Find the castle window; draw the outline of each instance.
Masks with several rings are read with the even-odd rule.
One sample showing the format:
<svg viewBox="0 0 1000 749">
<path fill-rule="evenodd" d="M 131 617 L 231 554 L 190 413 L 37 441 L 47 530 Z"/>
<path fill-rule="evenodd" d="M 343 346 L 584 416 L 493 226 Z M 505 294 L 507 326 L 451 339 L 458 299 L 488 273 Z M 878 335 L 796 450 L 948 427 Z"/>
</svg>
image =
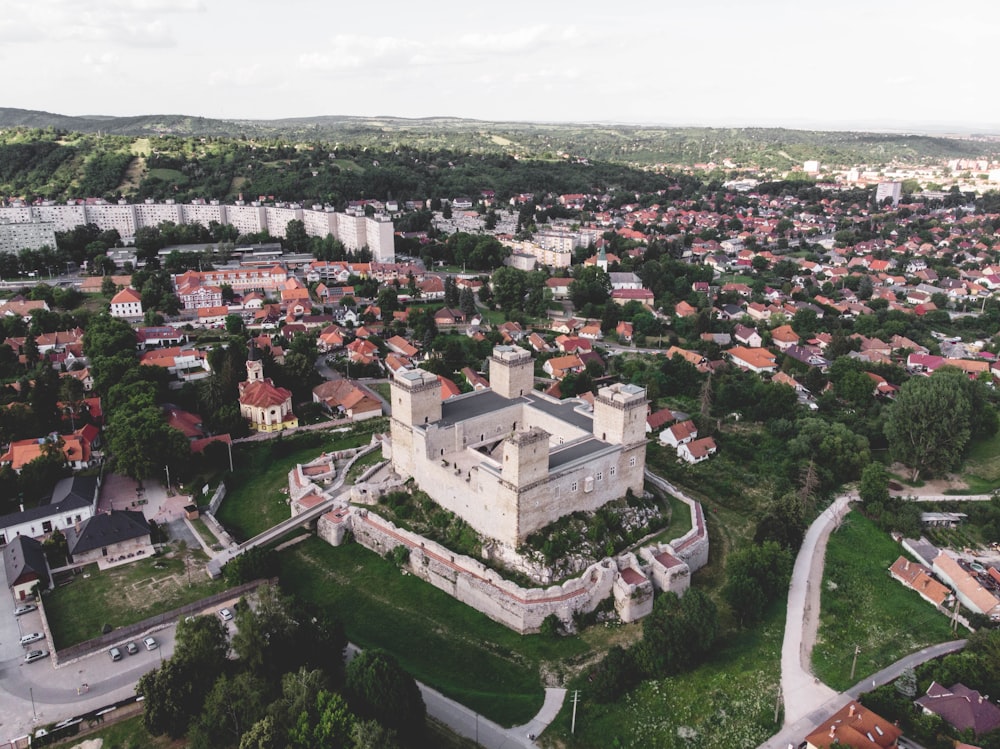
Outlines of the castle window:
<svg viewBox="0 0 1000 749">
<path fill-rule="evenodd" d="M 596 474 L 596 480 L 599 481 L 603 481 L 603 472 L 599 470 Z"/>
<path fill-rule="evenodd" d="M 635 467 L 636 465 L 636 457 L 632 456 L 634 457 L 630 457 L 629 462 L 629 466 L 631 467 Z"/>
<path fill-rule="evenodd" d="M 571 485 L 570 489 L 572 493 L 573 492 L 577 492 L 578 490 L 578 482 L 574 481 Z"/>
<path fill-rule="evenodd" d="M 609 469 L 609 477 L 614 477 L 616 474 L 616 467 L 612 465 Z"/>
</svg>

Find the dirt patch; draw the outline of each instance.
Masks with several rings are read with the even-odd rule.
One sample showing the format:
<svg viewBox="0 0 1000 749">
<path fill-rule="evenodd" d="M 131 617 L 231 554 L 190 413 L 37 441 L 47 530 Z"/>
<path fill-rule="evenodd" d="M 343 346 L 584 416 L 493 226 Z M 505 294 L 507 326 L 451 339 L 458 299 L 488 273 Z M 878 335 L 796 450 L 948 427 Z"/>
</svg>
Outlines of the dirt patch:
<svg viewBox="0 0 1000 749">
<path fill-rule="evenodd" d="M 896 493 L 915 496 L 942 495 L 952 491 L 961 491 L 969 488 L 967 483 L 960 477 L 953 474 L 949 474 L 939 478 L 926 480 L 921 487 L 914 487 L 903 484 L 899 490 L 892 490 Z M 889 467 L 889 471 L 899 476 L 910 476 L 910 469 L 902 464 L 894 463 Z"/>
</svg>

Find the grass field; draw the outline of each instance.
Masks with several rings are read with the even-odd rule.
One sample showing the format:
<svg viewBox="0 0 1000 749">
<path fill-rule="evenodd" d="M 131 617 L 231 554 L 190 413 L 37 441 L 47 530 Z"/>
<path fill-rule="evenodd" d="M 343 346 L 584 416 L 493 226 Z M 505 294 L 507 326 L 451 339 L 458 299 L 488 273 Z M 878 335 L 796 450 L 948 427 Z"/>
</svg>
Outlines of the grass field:
<svg viewBox="0 0 1000 749">
<path fill-rule="evenodd" d="M 638 632 L 634 626 L 614 629 L 593 626 L 578 638 L 549 639 L 539 635 L 521 636 L 416 577 L 402 574 L 395 565 L 354 543 L 335 548 L 315 538 L 282 552 L 282 588 L 322 607 L 343 621 L 350 640 L 363 647 L 379 647 L 391 651 L 412 675 L 482 714 L 505 725 L 520 724 L 533 717 L 543 702 L 542 673 L 555 675 L 570 670 L 596 650 L 604 651 L 611 639 Z"/>
<path fill-rule="evenodd" d="M 225 580 L 209 580 L 204 572 L 205 555 L 199 550 L 185 550 L 171 556 L 152 557 L 99 573 L 96 564 L 86 567 L 83 574 L 75 576 L 71 583 L 44 594 L 43 600 L 55 647 L 62 648 L 99 636 L 105 623 L 116 628 L 130 624 L 194 601 L 225 589 Z"/>
<path fill-rule="evenodd" d="M 569 699 L 544 736 L 562 746 L 599 749 L 611 747 L 656 747 L 660 749 L 689 749 L 693 747 L 751 747 L 759 745 L 780 727 L 781 712 L 775 724 L 775 704 L 780 675 L 780 657 L 785 611 L 783 602 L 771 610 L 762 626 L 751 630 L 738 632 L 725 639 L 713 659 L 694 671 L 669 678 L 647 681 L 616 704 L 604 705 L 588 701 L 584 679 L 571 686 L 582 690 L 577 712 L 576 734 L 570 735 L 572 708 Z"/>
<path fill-rule="evenodd" d="M 968 493 L 973 494 L 988 493 L 1000 488 L 1000 432 L 989 439 L 975 442 L 970 448 L 961 472 L 962 477 L 968 485 L 968 489 L 958 493 Z"/>
<path fill-rule="evenodd" d="M 298 463 L 305 463 L 319 456 L 323 451 L 335 451 L 366 444 L 370 438 L 370 431 L 353 435 L 339 436 L 335 439 L 328 434 L 312 433 L 288 438 L 241 444 L 234 451 L 235 475 L 227 481 L 227 494 L 220 507 L 216 517 L 238 541 L 249 539 L 288 518 L 290 513 L 287 501 L 287 473 Z"/>
<path fill-rule="evenodd" d="M 166 168 L 154 168 L 147 171 L 146 178 L 155 177 L 166 182 L 178 184 L 186 184 L 189 180 L 183 173 L 178 170 Z"/>
<path fill-rule="evenodd" d="M 374 383 L 370 384 L 366 384 L 366 386 L 377 393 L 388 402 L 391 402 L 391 385 L 388 383 Z"/>
<path fill-rule="evenodd" d="M 139 714 L 122 720 L 93 732 L 83 731 L 81 735 L 55 745 L 61 747 L 74 747 L 85 741 L 101 740 L 101 749 L 178 749 L 187 745 L 187 741 L 181 740 L 175 741 L 165 736 L 153 737 L 144 728 L 141 711 Z"/>
<path fill-rule="evenodd" d="M 918 595 L 890 577 L 887 570 L 903 551 L 889 536 L 876 528 L 872 522 L 855 511 L 848 515 L 842 527 L 831 535 L 827 548 L 818 638 L 813 653 L 813 665 L 816 675 L 836 690 L 841 691 L 906 655 L 929 645 L 961 637 L 950 632 L 947 618 Z M 850 675 L 855 646 L 860 647 L 855 676 Z"/>
</svg>

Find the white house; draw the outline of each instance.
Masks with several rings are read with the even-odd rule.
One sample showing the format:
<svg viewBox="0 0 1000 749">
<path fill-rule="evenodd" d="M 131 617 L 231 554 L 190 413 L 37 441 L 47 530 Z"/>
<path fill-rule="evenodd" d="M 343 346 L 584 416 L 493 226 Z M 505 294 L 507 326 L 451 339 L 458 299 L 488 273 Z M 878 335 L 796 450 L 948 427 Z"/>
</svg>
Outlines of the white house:
<svg viewBox="0 0 1000 749">
<path fill-rule="evenodd" d="M 130 320 L 142 319 L 143 315 L 141 297 L 137 291 L 131 288 L 126 288 L 116 294 L 112 299 L 110 305 L 110 315 L 114 317 Z"/>
<path fill-rule="evenodd" d="M 717 451 L 717 448 L 712 437 L 706 437 L 681 444 L 677 449 L 677 456 L 690 464 L 694 464 L 702 462 L 707 459 Z"/>
<path fill-rule="evenodd" d="M 660 442 L 665 445 L 676 447 L 688 443 L 697 438 L 697 428 L 691 419 L 673 425 L 663 430 L 660 434 Z"/>
</svg>

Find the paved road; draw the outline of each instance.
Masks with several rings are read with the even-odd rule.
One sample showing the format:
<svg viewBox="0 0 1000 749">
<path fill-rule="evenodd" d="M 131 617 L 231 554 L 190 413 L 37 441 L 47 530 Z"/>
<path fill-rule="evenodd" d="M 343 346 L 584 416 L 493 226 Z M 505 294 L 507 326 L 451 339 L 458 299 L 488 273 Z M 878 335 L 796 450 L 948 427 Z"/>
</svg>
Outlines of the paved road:
<svg viewBox="0 0 1000 749">
<path fill-rule="evenodd" d="M 789 588 L 787 611 L 781 661 L 781 677 L 782 693 L 785 706 L 785 724 L 794 723 L 831 699 L 836 693 L 813 675 L 810 665 L 812 646 L 818 626 L 820 592 L 826 543 L 833 526 L 852 498 L 849 494 L 835 500 L 812 524 L 806 534 L 796 559 Z"/>
<path fill-rule="evenodd" d="M 958 495 L 913 495 L 905 491 L 893 492 L 892 495 L 907 498 L 912 498 L 913 501 L 920 502 L 952 502 L 975 501 L 990 501 L 998 495 L 990 494 Z"/>
<path fill-rule="evenodd" d="M 854 699 L 858 698 L 865 692 L 888 683 L 899 677 L 905 669 L 911 668 L 933 659 L 962 649 L 966 646 L 967 640 L 959 640 L 932 646 L 905 657 L 885 669 L 863 680 L 842 694 L 835 694 L 824 703 L 817 705 L 806 714 L 801 716 L 793 723 L 786 722 L 781 731 L 762 744 L 758 749 L 785 749 L 789 746 L 796 746 L 819 724 Z"/>
</svg>

